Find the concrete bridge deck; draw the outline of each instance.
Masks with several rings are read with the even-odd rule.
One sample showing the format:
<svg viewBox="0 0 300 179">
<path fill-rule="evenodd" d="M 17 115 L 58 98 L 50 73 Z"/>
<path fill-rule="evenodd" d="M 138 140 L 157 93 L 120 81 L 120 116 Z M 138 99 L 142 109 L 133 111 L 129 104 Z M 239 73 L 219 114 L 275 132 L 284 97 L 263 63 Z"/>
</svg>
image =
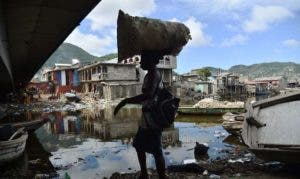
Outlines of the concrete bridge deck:
<svg viewBox="0 0 300 179">
<path fill-rule="evenodd" d="M 0 96 L 3 97 L 7 93 L 23 86 L 30 81 L 34 75 L 43 64 L 83 19 L 101 0 L 0 0 Z"/>
</svg>

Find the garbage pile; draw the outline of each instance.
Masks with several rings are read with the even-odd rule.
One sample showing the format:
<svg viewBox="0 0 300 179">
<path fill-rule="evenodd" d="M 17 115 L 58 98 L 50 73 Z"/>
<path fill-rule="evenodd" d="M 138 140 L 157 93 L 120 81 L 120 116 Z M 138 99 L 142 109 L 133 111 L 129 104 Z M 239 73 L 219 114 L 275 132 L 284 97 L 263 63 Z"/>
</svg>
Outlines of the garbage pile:
<svg viewBox="0 0 300 179">
<path fill-rule="evenodd" d="M 211 98 L 207 98 L 200 100 L 200 101 L 193 106 L 193 107 L 198 108 L 244 108 L 244 102 L 239 101 L 237 102 L 221 101 L 215 100 Z"/>
</svg>

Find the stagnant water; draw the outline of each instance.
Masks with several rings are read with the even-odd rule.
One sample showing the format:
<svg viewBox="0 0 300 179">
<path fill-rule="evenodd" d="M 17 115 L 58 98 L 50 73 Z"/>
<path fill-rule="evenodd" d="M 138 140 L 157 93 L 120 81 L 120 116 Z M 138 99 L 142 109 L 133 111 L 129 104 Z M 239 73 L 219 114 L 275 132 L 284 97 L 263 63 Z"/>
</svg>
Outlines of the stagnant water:
<svg viewBox="0 0 300 179">
<path fill-rule="evenodd" d="M 22 157 L 5 169 L 5 172 L 13 172 L 17 171 L 22 172 L 26 172 L 31 170 L 32 163 L 37 162 L 42 162 L 33 170 L 42 173 L 56 170 L 61 177 L 67 174 L 73 178 L 97 178 L 108 177 L 115 172 L 134 172 L 140 169 L 134 148 L 132 146 L 132 140 L 138 128 L 141 117 L 140 109 L 135 107 L 128 107 L 121 110 L 117 116 L 113 116 L 113 109 L 109 108 L 104 110 L 90 111 L 83 111 L 79 113 L 56 112 L 50 113 L 32 113 L 28 112 L 15 118 L 15 120 L 27 118 L 26 120 L 32 120 L 40 118 L 48 118 L 51 120 L 33 133 L 29 138 L 25 153 Z M 227 138 L 228 133 L 220 126 L 221 116 L 182 116 L 178 115 L 173 127 L 163 132 L 163 139 L 164 153 L 167 165 L 176 164 L 181 164 L 185 161 L 190 159 L 205 160 L 212 160 L 225 155 L 222 150 L 233 147 L 235 145 L 231 140 Z M 208 155 L 201 159 L 194 155 L 194 149 L 196 141 L 200 143 L 207 143 L 209 146 Z M 147 161 L 148 168 L 155 168 L 154 158 L 148 154 Z"/>
</svg>

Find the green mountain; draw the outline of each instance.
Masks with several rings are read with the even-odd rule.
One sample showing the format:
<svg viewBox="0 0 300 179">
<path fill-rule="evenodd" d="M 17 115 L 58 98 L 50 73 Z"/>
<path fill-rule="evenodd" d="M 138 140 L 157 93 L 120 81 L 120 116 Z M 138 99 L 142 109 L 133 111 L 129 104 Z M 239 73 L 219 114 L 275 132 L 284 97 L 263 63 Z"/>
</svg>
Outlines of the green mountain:
<svg viewBox="0 0 300 179">
<path fill-rule="evenodd" d="M 268 63 L 262 63 L 250 65 L 249 66 L 245 65 L 237 65 L 233 66 L 227 70 L 219 68 L 211 67 L 212 66 L 202 67 L 209 69 L 213 76 L 219 72 L 227 72 L 225 71 L 231 72 L 238 73 L 244 76 L 248 76 L 254 78 L 259 77 L 276 76 L 280 76 L 282 75 L 291 77 L 292 76 L 300 76 L 300 64 L 295 63 L 291 62 L 272 62 Z M 42 67 L 53 67 L 55 63 L 72 63 L 72 59 L 78 59 L 82 65 L 88 64 L 99 61 L 104 61 L 112 59 L 117 57 L 117 53 L 109 54 L 101 57 L 97 57 L 90 54 L 81 48 L 75 45 L 68 43 L 63 43 L 50 57 L 45 63 Z"/>
<path fill-rule="evenodd" d="M 36 73 L 36 77 L 40 79 L 42 76 L 43 69 L 46 68 L 50 67 L 50 68 L 54 67 L 55 62 L 56 63 L 63 63 L 70 64 L 72 63 L 72 59 L 77 59 L 80 61 L 81 65 L 86 65 L 94 62 L 110 60 L 110 59 L 117 58 L 117 53 L 114 53 L 99 57 L 95 56 L 92 55 L 87 52 L 81 48 L 75 45 L 68 43 L 64 43 L 59 46 L 59 47 L 49 58 L 44 64 Z"/>
<path fill-rule="evenodd" d="M 53 67 L 55 63 L 72 63 L 72 59 L 77 59 L 83 64 L 93 61 L 93 59 L 97 58 L 97 57 L 90 54 L 81 48 L 72 44 L 68 43 L 64 43 L 59 46 L 59 47 L 50 57 L 45 63 L 43 66 L 46 67 Z"/>
<path fill-rule="evenodd" d="M 265 77 L 277 76 L 296 77 L 296 76 L 300 77 L 300 64 L 299 64 L 292 62 L 270 62 L 268 63 L 263 63 L 255 64 L 247 66 L 248 65 L 236 65 L 231 67 L 227 70 L 208 66 L 209 67 L 202 67 L 209 69 L 213 76 L 219 72 L 231 72 L 240 74 L 244 76 L 248 76 L 252 78 Z"/>
<path fill-rule="evenodd" d="M 244 76 L 249 76 L 254 78 L 259 77 L 278 76 L 300 76 L 300 64 L 295 63 L 291 62 L 272 62 L 268 63 L 262 63 L 250 65 L 248 66 L 244 65 L 240 65 L 232 66 L 228 71 L 241 74 Z"/>
<path fill-rule="evenodd" d="M 77 59 L 80 61 L 82 65 L 88 64 L 99 61 L 104 61 L 109 60 L 115 58 L 117 58 L 117 54 L 116 53 L 110 54 L 100 57 L 94 56 L 90 54 L 81 48 L 75 45 L 68 43 L 64 43 L 59 46 L 59 47 L 50 57 L 45 63 L 43 66 L 44 67 L 53 67 L 55 63 L 72 63 L 72 59 Z"/>
<path fill-rule="evenodd" d="M 103 55 L 105 56 L 98 57 L 95 59 L 93 60 L 98 61 L 106 61 L 111 59 L 118 58 L 118 54 L 116 53 L 110 53 L 112 54 Z"/>
</svg>

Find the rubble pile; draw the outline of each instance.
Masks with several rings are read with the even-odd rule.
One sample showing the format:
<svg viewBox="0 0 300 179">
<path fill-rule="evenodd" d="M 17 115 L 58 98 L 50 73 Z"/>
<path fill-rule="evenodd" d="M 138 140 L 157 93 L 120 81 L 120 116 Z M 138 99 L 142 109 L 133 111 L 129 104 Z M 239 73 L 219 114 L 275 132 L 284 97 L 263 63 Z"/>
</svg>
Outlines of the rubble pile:
<svg viewBox="0 0 300 179">
<path fill-rule="evenodd" d="M 120 101 L 121 99 L 119 100 L 109 101 L 102 99 L 100 99 L 92 94 L 78 94 L 78 96 L 81 100 L 79 102 L 69 100 L 63 95 L 62 94 L 60 98 L 53 100 L 47 100 L 49 95 L 44 95 L 40 100 L 40 101 L 23 104 L 15 103 L 0 104 L 0 119 L 1 119 L 7 116 L 14 116 L 28 111 L 33 112 L 43 112 L 47 113 L 51 112 L 60 111 L 72 112 L 85 110 L 104 109 L 104 108 L 117 105 Z"/>
<path fill-rule="evenodd" d="M 65 103 L 60 102 L 56 101 L 58 102 L 46 102 L 48 103 L 42 102 L 38 102 L 27 104 L 7 104 L 7 109 L 4 111 L 7 115 L 21 113 L 28 111 L 35 112 L 45 112 L 60 111 L 64 104 Z"/>
<path fill-rule="evenodd" d="M 120 100 L 109 101 L 104 99 L 100 99 L 99 97 L 94 95 L 95 94 L 82 94 L 80 95 L 81 99 L 81 102 L 89 106 L 87 107 L 90 108 L 97 108 L 102 109 L 106 107 L 113 106 L 117 105 L 120 101 Z"/>
<path fill-rule="evenodd" d="M 244 102 L 239 102 L 241 101 L 236 102 L 222 101 L 215 100 L 211 98 L 207 98 L 200 100 L 200 101 L 193 106 L 193 107 L 198 108 L 244 108 Z"/>
</svg>

